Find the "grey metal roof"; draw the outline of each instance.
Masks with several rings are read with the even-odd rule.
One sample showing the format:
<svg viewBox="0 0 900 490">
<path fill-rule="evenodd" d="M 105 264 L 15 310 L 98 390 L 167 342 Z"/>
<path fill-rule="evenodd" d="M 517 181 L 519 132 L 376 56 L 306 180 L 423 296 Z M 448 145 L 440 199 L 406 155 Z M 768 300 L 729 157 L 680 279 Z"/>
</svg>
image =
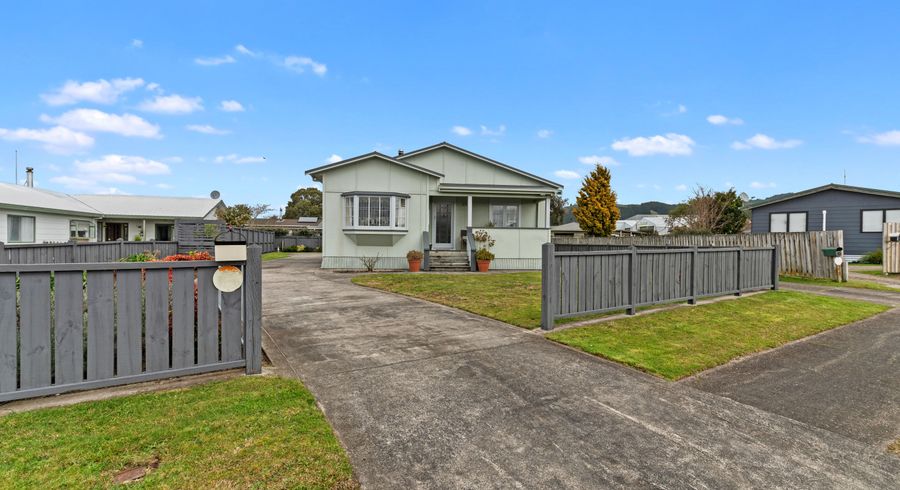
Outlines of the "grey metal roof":
<svg viewBox="0 0 900 490">
<path fill-rule="evenodd" d="M 56 214 L 75 214 L 99 217 L 102 213 L 98 210 L 81 201 L 67 194 L 20 185 L 0 183 L 0 205 L 24 209 L 41 210 Z"/>
<path fill-rule="evenodd" d="M 76 195 L 74 197 L 100 212 L 105 217 L 136 217 L 176 219 L 181 218 L 201 218 L 205 217 L 223 202 L 219 199 L 183 197 L 152 196 L 112 195 Z"/>
<path fill-rule="evenodd" d="M 447 148 L 477 159 L 524 176 L 536 180 L 559 190 L 563 189 L 563 185 L 524 171 L 503 163 L 489 158 L 454 145 L 445 141 L 433 145 L 405 153 L 397 157 L 400 160 L 416 155 L 435 150 L 439 148 Z"/>
<path fill-rule="evenodd" d="M 900 199 L 900 192 L 838 184 L 831 183 L 826 185 L 794 193 L 789 195 L 763 201 L 747 207 L 747 209 L 753 209 L 773 204 L 790 200 L 809 195 L 829 190 L 834 190 L 864 194 L 892 197 Z"/>
<path fill-rule="evenodd" d="M 574 221 L 569 223 L 553 226 L 551 227 L 551 231 L 574 232 L 578 232 L 582 231 L 578 222 Z"/>
<path fill-rule="evenodd" d="M 322 166 L 307 170 L 305 174 L 314 176 L 317 174 L 350 164 L 356 163 L 374 157 L 418 171 L 437 177 L 443 177 L 443 174 L 408 162 L 404 162 L 375 151 Z"/>
</svg>

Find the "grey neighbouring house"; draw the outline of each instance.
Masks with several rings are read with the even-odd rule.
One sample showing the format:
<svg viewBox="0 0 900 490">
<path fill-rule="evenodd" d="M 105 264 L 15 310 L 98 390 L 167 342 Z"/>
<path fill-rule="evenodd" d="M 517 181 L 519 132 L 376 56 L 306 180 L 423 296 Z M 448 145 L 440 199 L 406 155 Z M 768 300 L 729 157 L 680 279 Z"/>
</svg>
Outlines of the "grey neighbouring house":
<svg viewBox="0 0 900 490">
<path fill-rule="evenodd" d="M 852 261 L 869 252 L 882 248 L 883 244 L 882 230 L 884 222 L 900 222 L 900 192 L 850 186 L 838 184 L 829 184 L 799 192 L 766 200 L 749 206 L 752 214 L 752 233 L 821 231 L 819 230 L 843 230 L 845 256 Z"/>
<path fill-rule="evenodd" d="M 433 267 L 444 262 L 465 271 L 470 267 L 468 232 L 484 229 L 497 241 L 492 251 L 497 255 L 491 266 L 495 269 L 541 269 L 541 245 L 550 241 L 550 198 L 563 190 L 559 184 L 448 143 L 442 143 L 394 156 L 373 152 L 308 170 L 306 174 L 322 184 L 323 198 L 322 267 L 329 269 L 360 269 L 364 257 L 378 257 L 377 269 L 403 269 L 407 267 L 406 255 L 409 250 L 432 249 Z"/>
</svg>

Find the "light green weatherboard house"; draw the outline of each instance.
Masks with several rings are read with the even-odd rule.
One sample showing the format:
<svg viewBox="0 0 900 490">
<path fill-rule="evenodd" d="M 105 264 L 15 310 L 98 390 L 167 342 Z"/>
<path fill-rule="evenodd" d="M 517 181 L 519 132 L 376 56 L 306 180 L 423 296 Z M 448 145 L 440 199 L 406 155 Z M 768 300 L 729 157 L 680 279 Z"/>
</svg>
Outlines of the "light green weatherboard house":
<svg viewBox="0 0 900 490">
<path fill-rule="evenodd" d="M 444 142 L 393 157 L 373 152 L 309 170 L 305 173 L 323 185 L 323 269 L 361 269 L 365 257 L 378 257 L 376 269 L 403 269 L 407 268 L 406 253 L 411 250 L 429 250 L 433 270 L 442 267 L 469 270 L 470 252 L 468 238 L 470 232 L 483 228 L 495 239 L 493 269 L 539 269 L 541 265 L 541 245 L 550 241 L 550 198 L 563 190 L 559 184 Z"/>
</svg>

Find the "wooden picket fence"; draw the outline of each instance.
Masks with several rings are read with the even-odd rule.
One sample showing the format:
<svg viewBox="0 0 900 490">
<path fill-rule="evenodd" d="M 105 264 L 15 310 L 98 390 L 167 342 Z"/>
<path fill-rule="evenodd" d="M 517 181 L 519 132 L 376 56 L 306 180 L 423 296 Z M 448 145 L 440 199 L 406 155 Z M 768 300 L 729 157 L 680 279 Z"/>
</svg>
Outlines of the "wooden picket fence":
<svg viewBox="0 0 900 490">
<path fill-rule="evenodd" d="M 886 274 L 895 274 L 900 273 L 900 241 L 895 241 L 900 235 L 900 223 L 895 223 L 889 222 L 884 224 L 883 233 L 883 272 Z"/>
<path fill-rule="evenodd" d="M 112 241 L 108 242 L 76 242 L 45 244 L 7 245 L 0 242 L 0 264 L 34 264 L 114 262 L 131 255 L 147 252 L 156 253 L 161 257 L 177 253 L 178 246 L 176 242 L 168 241 Z"/>
<path fill-rule="evenodd" d="M 183 253 L 193 250 L 203 250 L 212 252 L 215 238 L 218 234 L 224 232 L 227 228 L 224 222 L 207 220 L 201 221 L 175 220 L 175 237 L 178 244 L 179 252 Z M 263 254 L 277 250 L 274 232 L 245 228 L 233 228 L 247 238 L 247 245 L 261 245 Z"/>
<path fill-rule="evenodd" d="M 250 246 L 247 262 L 235 264 L 244 270 L 243 286 L 234 292 L 225 293 L 217 290 L 211 281 L 219 263 L 212 261 L 176 262 L 0 265 L 0 402 L 88 389 L 98 388 L 242 367 L 250 374 L 261 373 L 261 247 Z"/>
<path fill-rule="evenodd" d="M 847 267 L 836 267 L 832 257 L 826 257 L 822 252 L 822 248 L 832 248 L 843 247 L 843 230 L 789 233 L 764 233 L 725 235 L 681 235 L 571 238 L 567 237 L 554 238 L 553 243 L 560 245 L 597 245 L 627 247 L 631 246 L 668 248 L 693 247 L 741 247 L 745 248 L 776 247 L 780 256 L 780 274 L 795 275 L 847 281 Z"/>
</svg>

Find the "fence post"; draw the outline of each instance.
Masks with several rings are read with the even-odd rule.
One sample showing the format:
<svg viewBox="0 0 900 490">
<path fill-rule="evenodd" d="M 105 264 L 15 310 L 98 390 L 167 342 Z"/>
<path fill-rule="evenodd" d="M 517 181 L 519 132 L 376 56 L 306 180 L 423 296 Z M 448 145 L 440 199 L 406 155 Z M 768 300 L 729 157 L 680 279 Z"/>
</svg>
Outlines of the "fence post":
<svg viewBox="0 0 900 490">
<path fill-rule="evenodd" d="M 543 243 L 542 248 L 542 292 L 541 317 L 542 315 L 541 328 L 544 330 L 552 330 L 554 326 L 556 307 L 555 302 L 559 296 L 557 291 L 559 282 L 556 274 L 554 253 L 555 247 L 553 243 Z"/>
<path fill-rule="evenodd" d="M 635 315 L 636 313 L 638 291 L 639 291 L 638 273 L 637 266 L 638 266 L 637 259 L 637 248 L 633 245 L 631 247 L 630 263 L 629 286 L 630 294 L 629 292 L 630 306 L 625 312 L 629 315 Z"/>
<path fill-rule="evenodd" d="M 8 257 L 6 252 L 4 243 L 0 241 L 0 264 L 4 264 L 8 263 Z"/>
<path fill-rule="evenodd" d="M 695 305 L 697 301 L 697 281 L 698 259 L 699 255 L 697 246 L 692 248 L 691 273 L 691 288 L 690 299 L 688 300 L 688 304 Z"/>
<path fill-rule="evenodd" d="M 737 269 L 736 286 L 737 292 L 736 290 L 735 296 L 742 296 L 742 283 L 741 285 L 742 277 L 742 272 L 743 262 L 742 257 L 743 249 L 738 247 L 737 256 L 737 260 L 738 264 Z"/>
<path fill-rule="evenodd" d="M 772 278 L 772 289 L 775 290 L 779 289 L 779 283 L 780 261 L 780 252 L 777 246 L 773 246 L 772 249 L 773 258 L 772 259 L 772 272 L 771 270 Z"/>
<path fill-rule="evenodd" d="M 261 364 L 262 357 L 261 346 L 262 313 L 261 272 L 261 245 L 254 244 L 248 247 L 247 261 L 245 265 L 245 277 L 243 286 L 245 306 L 245 327 L 244 338 L 245 346 L 246 374 L 258 374 L 262 373 Z"/>
<path fill-rule="evenodd" d="M 77 243 L 74 239 L 71 242 L 70 254 L 71 252 L 70 263 L 76 263 L 77 261 Z"/>
</svg>

